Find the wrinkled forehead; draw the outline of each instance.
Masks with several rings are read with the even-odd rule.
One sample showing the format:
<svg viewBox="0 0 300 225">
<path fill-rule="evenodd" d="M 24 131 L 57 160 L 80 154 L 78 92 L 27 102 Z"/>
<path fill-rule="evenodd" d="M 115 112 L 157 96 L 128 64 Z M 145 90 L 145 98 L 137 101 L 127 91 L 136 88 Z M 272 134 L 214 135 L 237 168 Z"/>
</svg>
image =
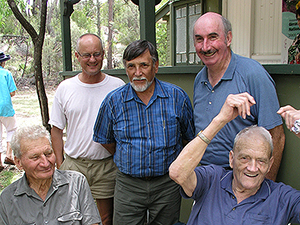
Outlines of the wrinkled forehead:
<svg viewBox="0 0 300 225">
<path fill-rule="evenodd" d="M 102 44 L 100 39 L 97 37 L 93 35 L 89 35 L 82 37 L 78 42 L 78 46 L 77 46 L 79 51 L 97 51 L 102 52 L 103 50 Z"/>
<path fill-rule="evenodd" d="M 217 33 L 224 32 L 224 27 L 222 21 L 221 16 L 217 14 L 209 14 L 207 13 L 199 18 L 196 22 L 194 26 L 194 34 L 207 33 Z"/>
<path fill-rule="evenodd" d="M 269 158 L 272 156 L 271 149 L 271 147 L 269 143 L 265 137 L 259 133 L 253 132 L 248 132 L 250 133 L 246 133 L 242 134 L 236 142 L 234 146 L 233 151 L 237 153 L 242 153 L 251 150 L 253 153 L 261 156 L 264 155 Z"/>
<path fill-rule="evenodd" d="M 41 137 L 32 139 L 28 138 L 22 138 L 20 141 L 20 149 L 22 154 L 28 151 L 35 149 L 37 150 L 42 149 L 46 149 L 51 148 L 51 144 L 48 139 L 47 137 Z"/>
</svg>

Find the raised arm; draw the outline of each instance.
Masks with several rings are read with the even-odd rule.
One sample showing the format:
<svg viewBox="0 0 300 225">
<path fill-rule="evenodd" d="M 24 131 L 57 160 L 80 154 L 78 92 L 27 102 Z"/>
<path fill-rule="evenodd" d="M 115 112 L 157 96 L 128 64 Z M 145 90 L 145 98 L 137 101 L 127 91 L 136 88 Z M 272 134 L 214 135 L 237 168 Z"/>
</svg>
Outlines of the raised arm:
<svg viewBox="0 0 300 225">
<path fill-rule="evenodd" d="M 191 197 L 194 191 L 197 184 L 197 179 L 194 170 L 197 166 L 202 158 L 207 146 L 206 142 L 198 136 L 191 141 L 187 144 L 177 158 L 171 165 L 169 169 L 169 174 L 171 178 L 177 183 L 181 185 L 187 195 Z M 255 102 L 254 98 L 247 93 L 243 93 L 235 95 L 229 95 L 226 100 L 220 112 L 202 132 L 205 137 L 210 140 L 229 122 L 235 118 L 239 115 L 243 118 L 246 118 L 246 115 L 250 115 L 250 108 Z"/>
</svg>

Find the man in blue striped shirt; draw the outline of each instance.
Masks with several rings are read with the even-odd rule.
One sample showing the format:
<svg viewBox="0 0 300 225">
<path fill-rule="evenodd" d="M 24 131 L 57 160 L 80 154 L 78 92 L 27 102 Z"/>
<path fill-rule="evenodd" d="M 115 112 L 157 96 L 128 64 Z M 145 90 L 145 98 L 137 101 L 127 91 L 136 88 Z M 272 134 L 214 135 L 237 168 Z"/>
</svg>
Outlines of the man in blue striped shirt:
<svg viewBox="0 0 300 225">
<path fill-rule="evenodd" d="M 186 143 L 194 138 L 193 110 L 188 95 L 180 88 L 172 84 L 160 81 L 155 76 L 158 70 L 158 52 L 150 42 L 143 40 L 139 40 L 128 45 L 123 54 L 123 61 L 130 83 L 109 93 L 102 103 L 95 123 L 93 140 L 102 145 L 114 155 L 114 161 L 119 169 L 116 180 L 114 207 L 114 224 L 145 224 L 147 212 L 149 212 L 148 223 L 170 225 L 178 222 L 181 198 L 179 192 L 179 186 L 168 177 L 169 166 L 176 158 Z"/>
</svg>

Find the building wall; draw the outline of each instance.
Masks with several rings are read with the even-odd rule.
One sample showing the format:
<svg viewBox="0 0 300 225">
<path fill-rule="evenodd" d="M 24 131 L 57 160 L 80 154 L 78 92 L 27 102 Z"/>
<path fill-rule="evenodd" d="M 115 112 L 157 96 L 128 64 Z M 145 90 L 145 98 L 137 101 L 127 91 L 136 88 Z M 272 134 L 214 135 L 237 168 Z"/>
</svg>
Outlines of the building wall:
<svg viewBox="0 0 300 225">
<path fill-rule="evenodd" d="M 224 0 L 222 4 L 222 14 L 232 22 L 233 38 L 232 47 L 233 51 L 239 54 L 256 60 L 263 64 L 281 63 L 281 56 L 282 42 L 281 38 L 282 20 L 282 1 L 276 0 Z"/>
</svg>

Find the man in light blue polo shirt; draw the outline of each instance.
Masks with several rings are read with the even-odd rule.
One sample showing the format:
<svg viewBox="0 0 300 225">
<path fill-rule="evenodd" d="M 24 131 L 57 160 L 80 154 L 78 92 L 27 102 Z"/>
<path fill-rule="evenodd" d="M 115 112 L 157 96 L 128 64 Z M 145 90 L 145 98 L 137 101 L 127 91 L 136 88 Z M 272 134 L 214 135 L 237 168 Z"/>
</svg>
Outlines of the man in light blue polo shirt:
<svg viewBox="0 0 300 225">
<path fill-rule="evenodd" d="M 201 161 L 202 165 L 216 164 L 225 167 L 229 167 L 228 156 L 230 151 L 233 147 L 233 141 L 236 134 L 245 127 L 256 124 L 265 128 L 270 131 L 274 144 L 274 163 L 267 177 L 273 180 L 275 180 L 279 168 L 285 141 L 281 117 L 276 113 L 279 108 L 279 104 L 275 88 L 275 84 L 273 80 L 264 68 L 257 62 L 251 59 L 239 56 L 233 53 L 230 48 L 232 37 L 231 25 L 229 21 L 220 15 L 216 13 L 209 12 L 201 16 L 196 22 L 194 26 L 194 44 L 197 54 L 205 65 L 196 77 L 194 85 L 194 114 L 196 133 L 204 129 L 217 114 L 220 110 L 225 100 L 229 94 L 234 94 L 231 98 L 235 98 L 235 94 L 243 93 L 246 92 L 253 96 L 257 104 L 251 108 L 251 116 L 247 116 L 245 120 L 239 117 L 227 124 L 214 138 L 208 147 Z"/>
</svg>

